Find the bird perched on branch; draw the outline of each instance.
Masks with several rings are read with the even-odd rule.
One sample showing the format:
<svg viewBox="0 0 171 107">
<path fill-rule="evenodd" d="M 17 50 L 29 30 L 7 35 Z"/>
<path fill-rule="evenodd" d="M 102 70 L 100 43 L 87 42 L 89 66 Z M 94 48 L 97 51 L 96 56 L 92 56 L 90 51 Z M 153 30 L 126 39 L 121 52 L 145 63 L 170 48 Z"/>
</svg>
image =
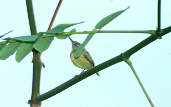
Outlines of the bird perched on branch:
<svg viewBox="0 0 171 107">
<path fill-rule="evenodd" d="M 90 69 L 94 67 L 94 62 L 92 58 L 86 49 L 84 49 L 80 56 L 78 58 L 74 58 L 76 57 L 74 56 L 77 48 L 80 46 L 80 43 L 76 41 L 73 41 L 69 36 L 69 38 L 72 43 L 72 50 L 70 56 L 72 61 L 74 65 L 80 68 L 85 69 L 83 71 L 87 69 Z M 97 72 L 96 74 L 99 76 L 100 76 Z"/>
</svg>

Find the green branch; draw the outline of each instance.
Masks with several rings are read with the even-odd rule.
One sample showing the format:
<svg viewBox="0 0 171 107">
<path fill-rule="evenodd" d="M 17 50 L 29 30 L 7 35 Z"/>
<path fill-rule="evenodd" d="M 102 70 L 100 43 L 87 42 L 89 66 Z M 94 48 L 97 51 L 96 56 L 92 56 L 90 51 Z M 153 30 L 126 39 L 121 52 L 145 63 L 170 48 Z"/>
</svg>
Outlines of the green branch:
<svg viewBox="0 0 171 107">
<path fill-rule="evenodd" d="M 41 95 L 36 98 L 36 101 L 42 101 L 47 99 L 61 92 L 75 84 L 88 77 L 91 75 L 92 75 L 98 72 L 99 71 L 104 69 L 112 65 L 122 61 L 122 55 L 118 55 L 120 56 L 117 56 L 105 62 L 100 64 L 89 70 L 79 75 L 78 75 L 64 83 L 57 87 Z"/>
<path fill-rule="evenodd" d="M 134 46 L 130 49 L 128 50 L 124 53 L 125 55 L 125 56 L 129 57 L 141 49 L 149 44 L 157 39 L 159 39 L 164 35 L 170 32 L 171 32 L 171 26 L 168 27 L 164 29 L 162 29 L 162 32 L 160 34 L 156 33 L 154 34 L 156 35 L 152 35 L 147 38 L 141 42 Z"/>
<path fill-rule="evenodd" d="M 171 32 L 171 26 L 166 28 L 164 28 L 162 33 L 156 35 L 152 35 L 146 39 L 139 43 L 138 44 L 127 51 L 123 53 L 122 54 L 115 57 L 100 64 L 89 70 L 88 70 L 85 72 L 71 79 L 64 83 L 49 91 L 37 97 L 36 96 L 36 101 L 42 101 L 47 99 L 61 92 L 75 84 L 88 77 L 89 76 L 94 74 L 104 69 L 113 65 L 122 61 L 123 61 L 124 58 L 128 58 L 136 52 L 152 42 L 166 34 L 170 32 Z M 135 49 L 136 46 L 139 49 Z"/>
<path fill-rule="evenodd" d="M 11 42 L 7 41 L 2 41 L 1 43 L 0 41 L 0 45 L 5 45 L 12 42 L 11 40 Z M 16 42 L 16 41 L 15 40 L 15 42 Z"/>
<path fill-rule="evenodd" d="M 133 72 L 133 73 L 137 80 L 140 86 L 143 91 L 143 92 L 148 100 L 151 106 L 152 107 L 154 107 L 154 105 L 152 101 L 144 87 L 140 79 L 133 66 L 131 61 L 128 59 L 124 59 L 126 60 L 122 59 L 129 65 L 129 66 Z"/>
<path fill-rule="evenodd" d="M 65 35 L 80 34 L 87 34 L 102 33 L 142 33 L 149 34 L 153 34 L 156 32 L 153 30 L 93 30 L 95 31 L 90 31 L 76 32 L 68 32 L 54 33 L 40 32 L 40 33 L 39 37 L 48 37 L 61 36 Z"/>
<path fill-rule="evenodd" d="M 32 0 L 26 0 L 27 11 L 28 15 L 29 22 L 31 34 L 33 35 L 37 33 L 35 21 L 34 16 L 33 8 L 32 4 Z"/>
<path fill-rule="evenodd" d="M 42 67 L 40 57 L 40 53 L 38 52 L 34 49 L 33 50 L 33 62 L 32 60 L 33 64 L 33 74 L 32 89 L 32 97 L 31 95 L 32 102 L 30 102 L 30 106 L 32 107 L 36 107 L 36 105 L 40 105 L 41 104 L 40 102 L 36 102 L 34 99 L 39 95 L 40 85 L 40 81 L 41 67 Z M 28 16 L 30 27 L 31 35 L 33 35 L 37 34 L 36 26 L 34 16 L 33 8 L 32 4 L 32 0 L 26 0 L 26 3 Z"/>
<path fill-rule="evenodd" d="M 65 32 L 57 33 L 53 33 L 43 32 L 37 33 L 36 37 L 40 37 L 38 38 L 42 37 L 46 38 L 47 37 L 60 37 L 68 35 L 77 34 L 89 34 L 93 33 L 91 34 L 98 33 L 138 33 L 151 34 L 155 34 L 155 31 L 153 30 L 93 30 L 95 31 L 90 31 L 76 32 L 70 31 L 72 32 Z M 10 43 L 18 42 L 29 43 L 33 43 L 36 41 L 30 41 L 26 42 L 28 41 L 17 40 L 14 38 L 7 38 L 3 39 L 7 41 L 4 41 L 0 42 L 0 45 L 4 45 Z M 22 35 L 21 37 L 23 37 Z"/>
</svg>

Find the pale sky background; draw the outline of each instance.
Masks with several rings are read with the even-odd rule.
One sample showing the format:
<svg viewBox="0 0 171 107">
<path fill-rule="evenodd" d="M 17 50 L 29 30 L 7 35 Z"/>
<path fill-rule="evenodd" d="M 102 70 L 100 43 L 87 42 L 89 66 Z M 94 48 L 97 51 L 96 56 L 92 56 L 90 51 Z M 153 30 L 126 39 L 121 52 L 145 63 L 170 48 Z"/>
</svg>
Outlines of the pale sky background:
<svg viewBox="0 0 171 107">
<path fill-rule="evenodd" d="M 42 107 L 119 107 L 151 107 L 147 100 L 132 72 L 126 63 L 122 62 L 99 72 L 101 77 L 94 75 L 84 80 L 53 97 L 42 102 Z M 72 27 L 77 29 L 78 31 L 91 30 L 93 29 L 96 23 L 104 17 L 112 13 L 130 6 L 130 8 L 115 20 L 113 21 L 103 28 L 103 30 L 150 30 L 156 28 L 157 16 L 157 0 L 72 0 L 64 0 L 56 19 L 54 25 L 65 23 L 76 23 L 74 22 L 86 21 L 83 24 Z M 166 35 L 161 39 L 154 42 L 137 52 L 130 58 L 137 72 L 152 100 L 155 106 L 156 107 L 171 107 L 171 87 L 170 83 L 171 79 L 171 71 L 170 67 L 171 49 L 170 45 L 171 37 L 171 33 Z M 30 107 L 27 103 L 31 96 L 32 76 L 32 52 L 29 55 L 25 57 L 21 63 L 16 63 L 14 55 L 6 60 L 0 60 L 1 73 L 0 78 L 0 82 L 1 86 L 0 91 L 0 103 L 2 107 Z M 55 39 L 49 49 L 45 52 L 43 54 L 41 58 L 47 67 L 42 70 L 41 85 L 41 94 L 65 82 L 81 72 L 82 70 L 73 65 L 70 59 L 71 44 L 69 40 L 61 40 Z M 96 34 L 85 48 L 91 53 L 96 65 L 101 63 L 116 56 L 130 48 L 149 36 L 144 34 Z M 4 0 L 0 2 L 0 8 L 1 18 L 0 22 L 1 26 L 0 35 L 10 30 L 14 31 L 7 36 L 11 37 L 29 35 L 30 31 L 27 16 L 25 0 Z M 37 30 L 37 32 L 46 31 L 53 13 L 59 0 L 33 0 Z M 171 0 L 162 0 L 162 28 L 167 27 L 171 25 L 171 16 L 170 12 L 171 8 Z M 75 40 L 82 42 L 86 37 L 86 35 L 72 35 L 71 37 Z"/>
</svg>

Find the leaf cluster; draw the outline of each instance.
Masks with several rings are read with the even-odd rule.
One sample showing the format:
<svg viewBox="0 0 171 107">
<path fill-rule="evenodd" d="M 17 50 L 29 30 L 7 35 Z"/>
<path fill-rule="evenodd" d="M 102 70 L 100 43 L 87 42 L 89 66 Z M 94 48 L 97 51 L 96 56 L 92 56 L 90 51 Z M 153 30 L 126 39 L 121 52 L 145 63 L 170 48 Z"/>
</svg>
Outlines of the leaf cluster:
<svg viewBox="0 0 171 107">
<path fill-rule="evenodd" d="M 40 52 L 47 50 L 51 43 L 54 39 L 54 37 L 40 37 L 46 34 L 45 33 L 52 33 L 50 34 L 60 33 L 64 31 L 66 29 L 74 25 L 82 23 L 81 21 L 80 23 L 66 24 L 60 24 L 55 27 L 54 28 L 42 34 L 43 33 L 39 33 L 36 35 L 27 36 L 23 36 L 11 38 L 8 38 L 10 37 L 3 39 L 7 41 L 1 42 L 0 47 L 0 59 L 3 60 L 4 60 L 15 53 L 16 51 L 16 61 L 19 62 L 26 56 L 34 49 L 35 49 Z M 66 39 L 66 38 L 71 35 L 63 35 L 59 36 L 55 36 L 59 39 Z M 76 30 L 72 29 L 71 32 Z"/>
<path fill-rule="evenodd" d="M 26 56 L 34 49 L 35 49 L 39 52 L 42 52 L 48 49 L 48 47 L 52 44 L 50 43 L 54 40 L 54 36 L 55 37 L 59 39 L 65 39 L 72 34 L 63 34 L 61 33 L 65 31 L 64 30 L 72 26 L 83 23 L 84 22 L 78 22 L 80 23 L 64 24 L 60 24 L 50 30 L 49 30 L 46 32 L 41 32 L 35 35 L 26 36 L 22 36 L 18 37 L 10 38 L 9 37 L 4 39 L 6 41 L 0 42 L 0 60 L 4 60 L 8 58 L 8 57 L 12 55 L 16 52 L 16 57 L 15 57 L 17 62 L 23 61 L 21 60 Z M 75 56 L 75 57 L 79 57 L 82 52 L 82 51 L 86 45 L 97 31 L 98 30 L 102 29 L 102 28 L 114 19 L 129 8 L 129 7 L 125 9 L 117 12 L 115 12 L 105 17 L 97 23 L 95 27 L 92 31 L 93 32 L 95 32 L 95 33 L 90 33 L 88 35 L 84 42 L 80 46 L 77 50 Z M 73 29 L 69 32 L 76 32 L 76 29 Z M 55 36 L 55 34 L 60 34 L 62 35 Z"/>
</svg>

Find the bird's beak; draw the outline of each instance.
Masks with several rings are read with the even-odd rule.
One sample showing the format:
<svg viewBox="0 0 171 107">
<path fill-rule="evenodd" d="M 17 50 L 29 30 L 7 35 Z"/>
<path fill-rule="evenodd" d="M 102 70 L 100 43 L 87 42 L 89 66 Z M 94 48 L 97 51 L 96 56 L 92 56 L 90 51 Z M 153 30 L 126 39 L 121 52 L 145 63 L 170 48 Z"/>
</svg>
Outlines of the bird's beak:
<svg viewBox="0 0 171 107">
<path fill-rule="evenodd" d="M 73 44 L 74 41 L 69 37 L 68 37 Z"/>
</svg>

